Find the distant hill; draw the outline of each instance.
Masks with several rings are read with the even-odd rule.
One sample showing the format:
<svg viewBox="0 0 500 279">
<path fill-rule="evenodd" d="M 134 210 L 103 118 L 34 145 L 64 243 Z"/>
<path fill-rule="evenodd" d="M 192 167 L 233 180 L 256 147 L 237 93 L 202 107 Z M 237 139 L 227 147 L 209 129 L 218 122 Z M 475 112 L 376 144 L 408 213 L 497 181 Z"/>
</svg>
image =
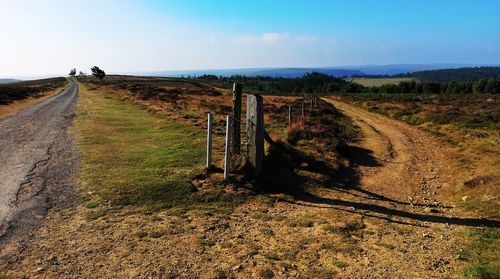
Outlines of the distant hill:
<svg viewBox="0 0 500 279">
<path fill-rule="evenodd" d="M 205 75 L 228 76 L 239 75 L 246 76 L 258 76 L 279 77 L 290 78 L 301 77 L 308 73 L 314 72 L 318 72 L 337 77 L 344 77 L 366 75 L 362 72 L 354 69 L 318 68 L 243 68 L 241 69 L 222 69 L 198 70 L 176 71 L 166 71 L 150 72 L 132 73 L 141 75 L 152 76 L 179 77 L 184 76 L 200 76 Z"/>
<path fill-rule="evenodd" d="M 422 71 L 444 69 L 453 69 L 467 67 L 483 66 L 482 65 L 462 64 L 392 64 L 390 65 L 366 65 L 346 66 L 324 67 L 293 67 L 281 68 L 277 67 L 273 68 L 251 68 L 229 69 L 186 70 L 178 71 L 160 71 L 144 72 L 122 73 L 124 74 L 171 77 L 192 76 L 199 76 L 207 74 L 209 75 L 226 76 L 238 75 L 249 76 L 290 77 L 300 77 L 307 73 L 318 72 L 338 77 L 365 76 L 375 75 L 382 76 L 387 76 L 417 72 Z"/>
<path fill-rule="evenodd" d="M 21 80 L 11 79 L 0 79 L 0 84 L 5 84 L 18 82 Z"/>
<path fill-rule="evenodd" d="M 449 82 L 454 81 L 458 82 L 469 81 L 477 81 L 483 79 L 490 79 L 492 78 L 500 80 L 500 67 L 463 67 L 465 68 L 451 69 L 444 69 L 438 70 L 422 71 L 411 73 L 410 76 L 416 78 L 421 81 L 444 82 Z"/>
</svg>

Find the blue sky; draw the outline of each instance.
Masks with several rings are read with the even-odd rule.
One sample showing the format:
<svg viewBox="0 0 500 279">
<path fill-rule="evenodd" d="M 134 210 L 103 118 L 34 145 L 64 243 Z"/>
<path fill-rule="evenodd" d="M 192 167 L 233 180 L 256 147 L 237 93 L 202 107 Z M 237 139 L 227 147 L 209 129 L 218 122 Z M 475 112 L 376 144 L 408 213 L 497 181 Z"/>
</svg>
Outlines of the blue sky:
<svg viewBox="0 0 500 279">
<path fill-rule="evenodd" d="M 109 0 L 105 1 L 91 0 L 1 0 L 0 22 L 4 39 L 0 45 L 0 77 L 13 76 L 64 74 L 71 66 L 86 70 L 92 65 L 98 65 L 111 72 L 200 69 L 217 68 L 327 66 L 408 63 L 451 63 L 500 64 L 500 1 L 488 0 L 454 0 L 416 1 L 374 0 L 330 1 L 322 0 L 296 1 L 290 0 L 258 1 L 209 1 Z"/>
</svg>

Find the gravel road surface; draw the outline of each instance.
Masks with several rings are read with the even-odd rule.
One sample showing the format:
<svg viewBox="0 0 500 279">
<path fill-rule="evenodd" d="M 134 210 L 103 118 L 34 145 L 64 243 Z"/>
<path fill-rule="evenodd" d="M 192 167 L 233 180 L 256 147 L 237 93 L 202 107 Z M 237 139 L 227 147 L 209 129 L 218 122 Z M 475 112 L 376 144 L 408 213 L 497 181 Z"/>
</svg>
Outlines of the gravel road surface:
<svg viewBox="0 0 500 279">
<path fill-rule="evenodd" d="M 44 219 L 48 209 L 68 199 L 68 193 L 73 190 L 71 179 L 77 162 L 69 129 L 72 125 L 78 92 L 78 86 L 75 80 L 71 79 L 68 87 L 60 93 L 0 121 L 0 240 L 16 233 L 29 230 L 38 224 L 38 220 Z"/>
</svg>

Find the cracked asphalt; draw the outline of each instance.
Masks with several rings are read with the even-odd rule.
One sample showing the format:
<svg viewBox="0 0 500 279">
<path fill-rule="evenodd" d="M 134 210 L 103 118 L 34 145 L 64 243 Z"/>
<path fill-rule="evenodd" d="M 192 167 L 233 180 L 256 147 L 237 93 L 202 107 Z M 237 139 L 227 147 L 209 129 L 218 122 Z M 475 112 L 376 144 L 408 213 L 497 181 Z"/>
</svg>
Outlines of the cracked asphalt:
<svg viewBox="0 0 500 279">
<path fill-rule="evenodd" d="M 77 165 L 77 158 L 69 130 L 73 121 L 78 93 L 78 86 L 75 80 L 70 79 L 70 85 L 60 93 L 0 121 L 0 237 L 5 238 L 18 232 L 27 231 L 38 223 L 37 220 L 43 219 L 49 209 L 69 199 L 73 190 L 72 177 Z"/>
</svg>

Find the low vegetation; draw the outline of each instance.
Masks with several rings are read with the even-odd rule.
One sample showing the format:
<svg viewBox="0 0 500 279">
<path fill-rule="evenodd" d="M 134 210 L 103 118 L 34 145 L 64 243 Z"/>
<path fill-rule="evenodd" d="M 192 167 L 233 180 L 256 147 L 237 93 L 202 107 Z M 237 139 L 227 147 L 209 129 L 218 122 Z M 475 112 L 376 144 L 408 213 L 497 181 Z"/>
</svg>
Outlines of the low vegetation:
<svg viewBox="0 0 500 279">
<path fill-rule="evenodd" d="M 22 100 L 31 97 L 39 97 L 52 91 L 61 88 L 67 84 L 67 79 L 63 78 L 48 78 L 50 79 L 45 79 L 19 82 L 6 84 L 0 84 L 0 105 L 4 105 L 9 104 L 15 101 Z"/>
</svg>

